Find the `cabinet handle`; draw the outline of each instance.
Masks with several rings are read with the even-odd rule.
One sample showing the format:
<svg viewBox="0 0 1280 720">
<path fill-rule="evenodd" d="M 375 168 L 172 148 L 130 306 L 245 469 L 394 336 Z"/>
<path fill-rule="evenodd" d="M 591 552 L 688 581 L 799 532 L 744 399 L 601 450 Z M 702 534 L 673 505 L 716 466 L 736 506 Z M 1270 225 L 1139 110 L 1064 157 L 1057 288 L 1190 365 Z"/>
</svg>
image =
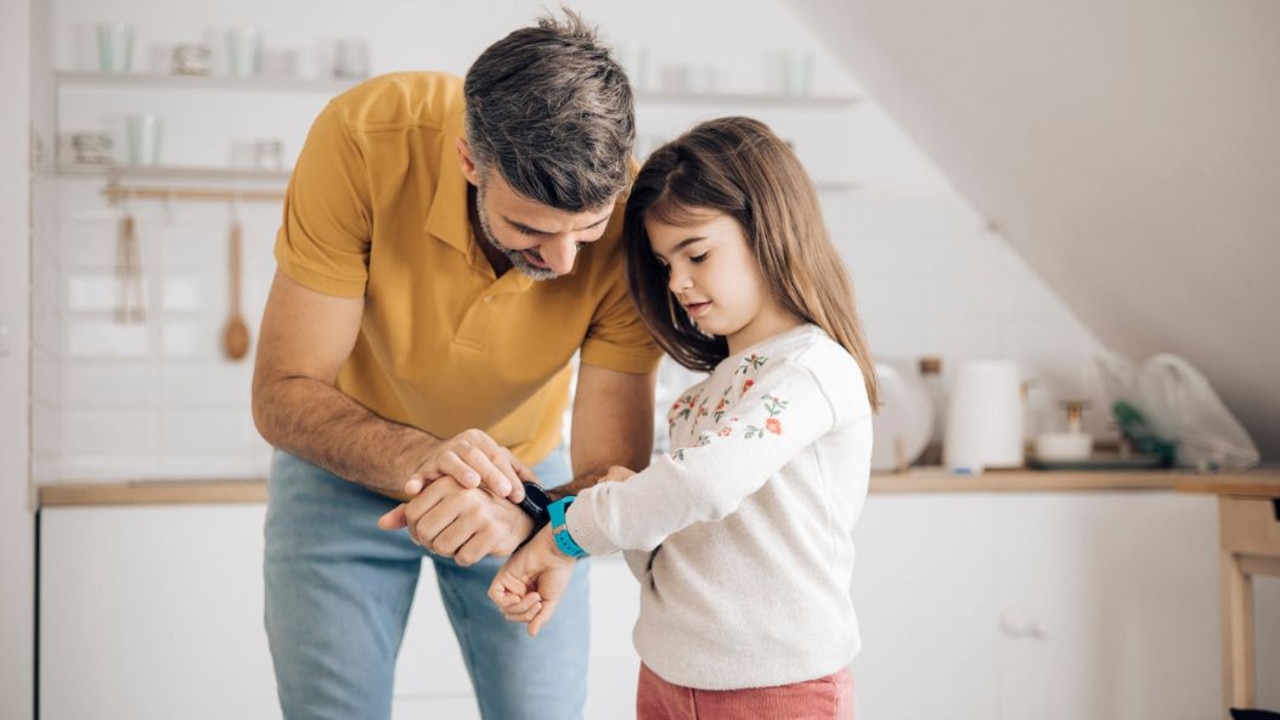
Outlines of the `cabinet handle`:
<svg viewBox="0 0 1280 720">
<path fill-rule="evenodd" d="M 1039 623 L 1024 617 L 1010 609 L 1005 609 L 999 617 L 999 628 L 1005 636 L 1014 639 L 1027 638 L 1042 639 L 1047 635 Z"/>
</svg>

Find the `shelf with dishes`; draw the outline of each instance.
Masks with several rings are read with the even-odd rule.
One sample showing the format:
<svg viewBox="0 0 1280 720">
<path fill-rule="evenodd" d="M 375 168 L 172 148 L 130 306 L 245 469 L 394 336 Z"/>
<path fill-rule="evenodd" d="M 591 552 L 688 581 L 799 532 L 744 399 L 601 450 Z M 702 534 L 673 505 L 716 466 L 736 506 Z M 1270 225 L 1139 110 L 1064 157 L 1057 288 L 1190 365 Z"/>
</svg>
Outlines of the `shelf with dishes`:
<svg viewBox="0 0 1280 720">
<path fill-rule="evenodd" d="M 59 163 L 56 168 L 56 176 L 67 178 L 102 178 L 110 180 L 139 179 L 162 180 L 226 180 L 268 182 L 283 184 L 290 178 L 291 169 L 270 169 L 211 166 L 149 165 L 111 163 Z"/>
<path fill-rule="evenodd" d="M 289 76 L 245 76 L 87 71 L 57 71 L 56 76 L 59 87 L 102 87 L 121 88 L 125 87 L 158 89 L 221 90 L 337 94 L 351 87 L 358 81 L 345 79 L 312 79 Z"/>
<path fill-rule="evenodd" d="M 102 178 L 115 181 L 124 180 L 221 180 L 286 183 L 291 175 L 291 169 L 265 169 L 210 166 L 144 165 L 113 163 L 59 163 L 54 173 L 61 178 Z M 853 181 L 828 180 L 815 182 L 815 187 L 819 193 L 847 193 L 858 192 L 864 189 L 864 184 Z"/>
<path fill-rule="evenodd" d="M 359 80 L 337 79 L 315 79 L 285 76 L 266 76 L 194 75 L 150 73 L 86 71 L 58 71 L 56 77 L 60 87 L 122 87 L 191 90 L 217 90 L 336 94 L 353 86 Z M 637 102 L 643 104 L 696 105 L 745 105 L 770 107 L 821 108 L 843 108 L 857 105 L 863 98 L 852 94 L 829 95 L 815 94 L 755 92 L 638 90 L 636 94 Z"/>
</svg>

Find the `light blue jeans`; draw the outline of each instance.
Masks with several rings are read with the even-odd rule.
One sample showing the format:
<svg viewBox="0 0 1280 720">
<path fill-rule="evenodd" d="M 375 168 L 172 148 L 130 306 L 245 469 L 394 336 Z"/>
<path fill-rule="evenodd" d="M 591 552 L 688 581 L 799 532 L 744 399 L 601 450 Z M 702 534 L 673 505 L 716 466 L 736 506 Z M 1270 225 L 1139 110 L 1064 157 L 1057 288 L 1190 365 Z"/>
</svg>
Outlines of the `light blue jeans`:
<svg viewBox="0 0 1280 720">
<path fill-rule="evenodd" d="M 287 719 L 385 719 L 390 717 L 395 663 L 424 557 L 434 562 L 443 602 L 460 645 L 483 717 L 487 720 L 577 720 L 585 704 L 588 649 L 588 564 L 580 561 L 569 591 L 553 620 L 535 639 L 528 637 L 524 624 L 507 622 L 485 594 L 502 560 L 490 558 L 468 568 L 434 555 L 411 542 L 406 531 L 386 532 L 375 525 L 379 516 L 396 505 L 394 501 L 342 479 L 288 453 L 277 450 L 271 471 L 265 537 L 266 625 L 282 709 Z M 567 453 L 560 449 L 534 468 L 544 485 L 553 486 L 569 480 Z"/>
</svg>

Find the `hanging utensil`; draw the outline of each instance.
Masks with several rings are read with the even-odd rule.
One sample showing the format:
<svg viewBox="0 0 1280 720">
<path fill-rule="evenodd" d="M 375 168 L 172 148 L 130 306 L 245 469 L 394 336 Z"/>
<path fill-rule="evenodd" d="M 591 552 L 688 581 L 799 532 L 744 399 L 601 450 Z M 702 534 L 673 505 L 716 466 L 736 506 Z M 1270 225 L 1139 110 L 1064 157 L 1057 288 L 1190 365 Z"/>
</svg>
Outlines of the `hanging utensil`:
<svg viewBox="0 0 1280 720">
<path fill-rule="evenodd" d="M 242 245 L 242 233 L 239 219 L 233 217 L 230 236 L 230 312 L 223 334 L 223 349 L 227 357 L 233 360 L 239 360 L 247 354 L 250 343 L 250 333 L 242 314 L 241 305 Z"/>
<path fill-rule="evenodd" d="M 136 233 L 136 224 L 132 213 L 127 210 L 120 224 L 120 234 L 118 239 L 116 272 L 117 288 L 117 306 L 115 310 L 115 318 L 118 323 L 142 322 L 146 319 L 145 299 L 139 245 Z"/>
</svg>

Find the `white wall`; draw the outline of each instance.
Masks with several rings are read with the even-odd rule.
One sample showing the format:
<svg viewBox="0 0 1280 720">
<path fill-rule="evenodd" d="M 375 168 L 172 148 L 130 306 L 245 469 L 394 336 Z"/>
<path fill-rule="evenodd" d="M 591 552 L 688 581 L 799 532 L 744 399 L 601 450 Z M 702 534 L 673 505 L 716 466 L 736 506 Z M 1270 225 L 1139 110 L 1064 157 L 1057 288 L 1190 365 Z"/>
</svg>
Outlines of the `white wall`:
<svg viewBox="0 0 1280 720">
<path fill-rule="evenodd" d="M 0 116 L 0 331 L 5 345 L 0 354 L 0 587 L 5 588 L 0 594 L 0 718 L 29 718 L 33 711 L 34 526 L 28 465 L 29 352 L 29 273 L 28 232 L 30 205 L 28 134 L 31 100 L 31 31 L 33 23 L 31 4 L 23 0 L 0 4 L 0 96 L 6 97 L 6 109 Z"/>
<path fill-rule="evenodd" d="M 1127 2 L 1030 3 L 1008 0 L 948 3 L 931 0 L 785 0 L 926 151 L 955 186 L 1000 226 L 1006 239 L 1108 346 L 1139 361 L 1156 352 L 1180 353 L 1203 371 L 1258 444 L 1265 460 L 1280 461 L 1280 383 L 1276 382 L 1273 359 L 1280 355 L 1280 283 L 1280 216 L 1274 211 L 1280 187 L 1280 82 L 1280 4 L 1270 1 L 1134 0 Z"/>
<path fill-rule="evenodd" d="M 55 398 L 37 407 L 37 474 L 41 482 L 143 478 L 262 476 L 269 452 L 253 431 L 248 411 L 249 359 L 229 364 L 217 351 L 226 311 L 226 239 L 230 213 L 226 206 L 134 202 L 149 294 L 148 323 L 121 326 L 113 321 L 115 232 L 122 210 L 104 204 L 97 179 L 62 179 L 56 246 L 37 267 L 37 286 L 58 289 L 36 331 L 48 337 L 41 364 L 61 369 L 37 380 L 37 397 Z M 745 105 L 648 105 L 639 108 L 640 133 L 647 139 L 671 136 L 700 119 L 723 114 L 755 114 L 790 138 L 817 180 L 866 182 L 867 191 L 824 194 L 829 224 L 852 268 L 873 349 L 879 356 L 943 355 L 949 367 L 966 358 L 1001 355 L 1020 359 L 1046 398 L 1089 395 L 1087 359 L 1096 342 L 1063 305 L 949 187 L 873 103 L 835 111 Z M 121 19 L 137 24 L 137 68 L 162 59 L 173 42 L 212 37 L 216 56 L 222 52 L 222 28 L 248 22 L 263 26 L 269 49 L 297 51 L 303 75 L 319 76 L 329 40 L 340 35 L 370 38 L 374 72 L 433 67 L 460 73 L 489 42 L 534 18 L 543 4 L 531 1 L 472 3 L 465 6 L 386 1 L 316 12 L 310 3 L 236 0 L 205 9 L 150 0 L 54 1 L 54 61 L 60 69 L 93 69 L 93 23 Z M 781 48 L 811 52 L 816 58 L 815 89 L 822 93 L 857 94 L 859 86 L 780 4 L 767 0 L 739 3 L 729 16 L 718 3 L 665 1 L 641 6 L 589 0 L 578 7 L 618 43 L 644 43 L 652 86 L 671 63 L 715 67 L 725 90 L 749 92 L 763 88 L 763 53 Z M 118 88 L 60 90 L 58 107 L 64 131 L 119 127 L 123 113 L 146 109 L 164 116 L 164 161 L 190 164 L 226 164 L 234 144 L 261 136 L 283 137 L 292 160 L 325 93 L 187 92 Z M 239 210 L 246 227 L 246 305 L 255 329 L 273 267 L 271 254 L 278 209 L 258 203 Z"/>
</svg>

